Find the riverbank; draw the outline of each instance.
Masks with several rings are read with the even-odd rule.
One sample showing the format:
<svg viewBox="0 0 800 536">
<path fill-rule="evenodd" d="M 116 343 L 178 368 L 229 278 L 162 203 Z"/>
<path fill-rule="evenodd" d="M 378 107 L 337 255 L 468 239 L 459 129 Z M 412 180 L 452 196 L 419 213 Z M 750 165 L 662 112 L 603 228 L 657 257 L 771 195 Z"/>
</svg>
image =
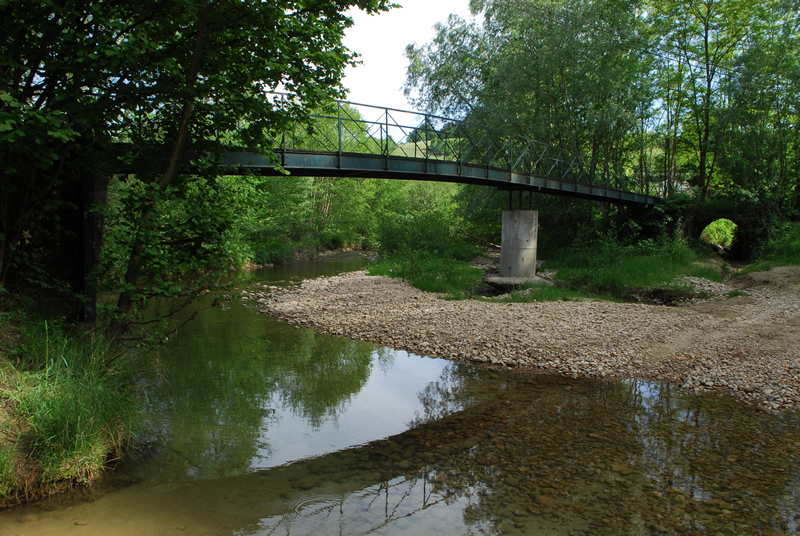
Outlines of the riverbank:
<svg viewBox="0 0 800 536">
<path fill-rule="evenodd" d="M 33 318 L 19 310 L 0 313 L 0 509 L 40 498 L 78 486 L 90 484 L 112 463 L 123 456 L 141 424 L 136 380 L 142 376 L 143 353 L 130 352 L 110 344 L 99 334 L 79 332 L 58 319 Z"/>
<path fill-rule="evenodd" d="M 726 390 L 769 411 L 796 409 L 800 400 L 800 267 L 787 267 L 735 277 L 725 285 L 708 281 L 696 281 L 710 297 L 678 307 L 596 301 L 517 303 L 495 303 L 477 300 L 447 301 L 415 289 L 402 280 L 367 275 L 362 271 L 305 281 L 293 289 L 247 294 L 261 312 L 301 325 L 422 355 L 461 361 L 554 372 L 574 377 L 639 378 L 672 382 L 692 391 Z M 742 291 L 747 295 L 728 297 L 732 290 Z"/>
</svg>

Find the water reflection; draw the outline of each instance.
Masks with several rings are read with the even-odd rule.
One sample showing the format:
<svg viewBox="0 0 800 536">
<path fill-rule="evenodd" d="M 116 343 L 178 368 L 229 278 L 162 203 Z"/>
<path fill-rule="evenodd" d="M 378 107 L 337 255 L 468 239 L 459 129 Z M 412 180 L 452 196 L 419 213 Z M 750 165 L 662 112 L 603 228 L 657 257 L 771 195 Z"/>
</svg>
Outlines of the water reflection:
<svg viewBox="0 0 800 536">
<path fill-rule="evenodd" d="M 423 393 L 441 376 L 440 384 L 454 393 L 464 390 L 452 363 L 439 360 L 422 359 L 361 342 L 325 335 L 310 329 L 300 329 L 248 311 L 235 301 L 228 308 L 204 311 L 163 353 L 159 378 L 148 388 L 153 420 L 152 457 L 138 468 L 141 478 L 167 483 L 238 475 L 357 445 L 406 430 L 409 426 L 464 408 L 455 393 L 434 407 L 417 400 L 417 393 Z"/>
<path fill-rule="evenodd" d="M 798 534 L 800 424 L 797 414 L 766 415 L 727 396 L 686 396 L 669 386 L 638 381 L 609 382 L 572 380 L 507 370 L 495 370 L 418 357 L 286 325 L 232 304 L 206 311 L 177 338 L 162 357 L 159 379 L 150 386 L 150 411 L 153 416 L 152 449 L 142 463 L 117 472 L 94 489 L 89 503 L 63 494 L 47 503 L 0 513 L 0 533 L 9 536 L 58 534 L 79 530 L 82 536 L 188 534 L 207 535 L 350 534 L 689 534 Z"/>
<path fill-rule="evenodd" d="M 266 514 L 255 527 L 243 528 L 240 534 L 282 534 L 323 531 L 332 524 L 351 534 L 416 532 L 518 534 L 549 532 L 568 534 L 797 534 L 797 466 L 798 424 L 796 415 L 772 416 L 760 414 L 727 397 L 682 398 L 665 386 L 628 382 L 610 388 L 606 383 L 574 382 L 555 389 L 548 382 L 509 380 L 503 396 L 448 418 L 438 420 L 363 450 L 336 453 L 319 465 L 346 468 L 343 472 L 321 470 L 314 489 L 326 492 L 328 499 L 294 500 L 292 512 Z M 372 466 L 375 482 L 332 497 L 330 493 L 350 467 Z"/>
<path fill-rule="evenodd" d="M 151 482 L 135 483 L 93 502 L 58 511 L 24 525 L 28 534 L 38 534 L 85 519 L 82 535 L 166 534 L 179 528 L 187 534 L 234 535 L 321 534 L 628 534 L 797 534 L 797 446 L 800 439 L 797 415 L 763 415 L 727 396 L 682 397 L 668 386 L 633 382 L 609 383 L 477 370 L 448 363 L 429 387 L 418 394 L 426 406 L 413 428 L 386 438 L 280 466 L 153 491 Z M 136 519 L 136 530 L 119 523 L 119 519 Z M 457 386 L 472 403 L 468 404 L 447 385 Z M 455 413 L 436 408 L 463 408 Z"/>
</svg>

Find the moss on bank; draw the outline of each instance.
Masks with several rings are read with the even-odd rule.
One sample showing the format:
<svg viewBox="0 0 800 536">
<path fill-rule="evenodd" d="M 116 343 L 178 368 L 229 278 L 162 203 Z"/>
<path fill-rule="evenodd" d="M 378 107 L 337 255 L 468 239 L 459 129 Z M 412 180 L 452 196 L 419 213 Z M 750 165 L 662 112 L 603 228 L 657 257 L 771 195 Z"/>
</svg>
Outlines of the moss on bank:
<svg viewBox="0 0 800 536">
<path fill-rule="evenodd" d="M 141 421 L 134 380 L 141 375 L 141 362 L 136 355 L 109 345 L 100 334 L 81 333 L 58 321 L 33 318 L 19 311 L 0 313 L 0 331 L 4 334 L 0 342 L 0 507 L 40 497 L 77 485 L 89 484 L 111 463 L 120 458 L 132 441 Z"/>
</svg>

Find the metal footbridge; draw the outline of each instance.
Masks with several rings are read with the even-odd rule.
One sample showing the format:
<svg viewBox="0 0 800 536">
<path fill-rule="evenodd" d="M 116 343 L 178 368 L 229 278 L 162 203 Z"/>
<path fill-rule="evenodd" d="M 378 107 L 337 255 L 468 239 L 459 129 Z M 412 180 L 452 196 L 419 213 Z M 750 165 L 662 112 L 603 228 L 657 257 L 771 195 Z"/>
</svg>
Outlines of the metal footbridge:
<svg viewBox="0 0 800 536">
<path fill-rule="evenodd" d="M 656 186 L 634 168 L 591 159 L 512 133 L 433 115 L 339 101 L 313 116 L 311 126 L 282 132 L 273 137 L 273 154 L 259 154 L 251 150 L 226 150 L 222 156 L 221 165 L 235 172 L 280 175 L 430 180 L 485 185 L 511 191 L 534 192 L 618 203 L 653 205 L 660 202 Z"/>
</svg>

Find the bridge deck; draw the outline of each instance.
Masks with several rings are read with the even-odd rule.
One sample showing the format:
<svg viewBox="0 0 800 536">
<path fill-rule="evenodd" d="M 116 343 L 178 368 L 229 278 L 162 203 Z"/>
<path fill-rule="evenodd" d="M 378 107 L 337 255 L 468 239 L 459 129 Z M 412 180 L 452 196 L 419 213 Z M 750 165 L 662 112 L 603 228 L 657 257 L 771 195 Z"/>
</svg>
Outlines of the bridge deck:
<svg viewBox="0 0 800 536">
<path fill-rule="evenodd" d="M 381 154 L 345 153 L 287 149 L 275 151 L 275 161 L 251 151 L 239 151 L 229 150 L 224 153 L 221 166 L 234 168 L 240 172 L 246 172 L 277 176 L 284 175 L 275 164 L 276 162 L 293 176 L 312 176 L 397 179 L 412 180 L 430 180 L 485 185 L 508 190 L 529 191 L 617 203 L 654 205 L 662 200 L 657 197 L 611 188 L 601 184 L 589 184 L 551 178 L 538 175 L 521 173 L 500 168 L 433 158 L 419 158 Z"/>
</svg>

